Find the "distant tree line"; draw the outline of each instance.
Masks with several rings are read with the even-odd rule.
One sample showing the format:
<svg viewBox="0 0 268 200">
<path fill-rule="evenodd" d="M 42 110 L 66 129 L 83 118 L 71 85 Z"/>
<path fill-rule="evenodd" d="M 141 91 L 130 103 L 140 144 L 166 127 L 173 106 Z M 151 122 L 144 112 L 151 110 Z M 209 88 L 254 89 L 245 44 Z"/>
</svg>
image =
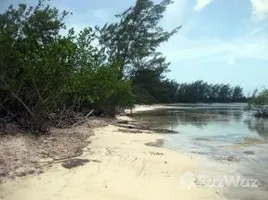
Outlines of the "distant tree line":
<svg viewBox="0 0 268 200">
<path fill-rule="evenodd" d="M 166 79 L 161 81 L 155 81 L 153 85 L 147 84 L 142 88 L 149 88 L 146 90 L 139 90 L 140 94 L 139 97 L 144 96 L 143 100 L 147 99 L 147 103 L 151 102 L 158 103 L 196 103 L 200 102 L 207 103 L 219 102 L 219 103 L 242 102 L 247 102 L 247 98 L 245 96 L 243 92 L 243 88 L 239 86 L 235 86 L 233 87 L 228 84 L 210 84 L 201 80 L 196 81 L 192 83 L 178 83 L 175 81 Z M 138 80 L 137 83 L 143 83 L 147 80 L 148 76 L 144 75 L 145 76 L 143 81 Z M 156 80 L 162 80 L 157 78 Z"/>
<path fill-rule="evenodd" d="M 193 103 L 200 102 L 207 102 L 205 103 L 214 102 L 220 102 L 224 103 L 235 102 L 246 102 L 247 100 L 243 93 L 243 89 L 239 86 L 232 87 L 228 84 L 209 84 L 205 82 L 201 81 L 197 81 L 189 84 L 185 83 L 183 84 L 179 84 L 178 90 L 176 94 L 177 96 L 177 101 L 180 102 L 189 102 Z"/>
</svg>

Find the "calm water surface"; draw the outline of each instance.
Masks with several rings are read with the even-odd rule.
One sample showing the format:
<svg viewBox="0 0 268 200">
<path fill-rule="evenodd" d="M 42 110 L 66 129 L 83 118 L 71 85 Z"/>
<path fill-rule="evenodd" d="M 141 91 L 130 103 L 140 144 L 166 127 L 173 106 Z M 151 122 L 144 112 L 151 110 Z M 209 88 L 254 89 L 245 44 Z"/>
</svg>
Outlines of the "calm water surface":
<svg viewBox="0 0 268 200">
<path fill-rule="evenodd" d="M 203 173 L 213 176 L 213 173 L 224 175 L 240 175 L 249 178 L 256 178 L 260 180 L 260 188 L 230 188 L 226 189 L 225 195 L 227 199 L 256 200 L 268 200 L 268 119 L 256 119 L 248 112 L 243 110 L 247 104 L 174 104 L 167 107 L 169 108 L 142 112 L 135 114 L 135 118 L 157 127 L 166 128 L 179 131 L 179 134 L 173 135 L 166 135 L 165 140 L 165 147 L 186 152 L 190 154 L 197 154 L 204 158 L 211 161 L 202 163 Z"/>
</svg>

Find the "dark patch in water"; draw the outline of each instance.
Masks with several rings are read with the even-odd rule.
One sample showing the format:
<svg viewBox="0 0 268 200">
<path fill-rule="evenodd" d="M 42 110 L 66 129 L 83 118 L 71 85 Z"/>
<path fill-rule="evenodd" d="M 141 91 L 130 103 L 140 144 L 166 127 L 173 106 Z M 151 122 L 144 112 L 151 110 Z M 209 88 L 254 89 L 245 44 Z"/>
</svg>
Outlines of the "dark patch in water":
<svg viewBox="0 0 268 200">
<path fill-rule="evenodd" d="M 195 140 L 200 141 L 211 141 L 211 139 L 210 138 L 198 137 L 200 138 L 195 138 Z"/>
<path fill-rule="evenodd" d="M 253 151 L 244 151 L 243 153 L 248 155 L 252 155 L 256 153 Z"/>
<path fill-rule="evenodd" d="M 234 162 L 239 162 L 239 159 L 235 158 L 237 157 L 231 156 L 217 156 L 219 157 L 215 157 L 215 160 L 223 161 Z"/>
<path fill-rule="evenodd" d="M 208 153 L 196 151 L 191 151 L 191 153 L 202 155 L 207 155 Z"/>
</svg>

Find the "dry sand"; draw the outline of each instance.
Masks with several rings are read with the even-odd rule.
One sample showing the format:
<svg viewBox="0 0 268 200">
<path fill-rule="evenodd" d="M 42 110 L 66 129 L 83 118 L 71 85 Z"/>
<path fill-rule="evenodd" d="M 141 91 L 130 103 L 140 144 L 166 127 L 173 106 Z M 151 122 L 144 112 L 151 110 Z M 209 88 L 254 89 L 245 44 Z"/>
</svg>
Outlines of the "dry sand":
<svg viewBox="0 0 268 200">
<path fill-rule="evenodd" d="M 162 148 L 144 145 L 147 143 L 153 144 L 156 140 L 160 141 L 163 139 L 161 135 L 147 134 L 128 134 L 119 132 L 117 127 L 111 125 L 94 129 L 95 136 L 90 137 L 91 144 L 86 147 L 81 158 L 91 160 L 91 162 L 79 167 L 71 169 L 65 169 L 60 164 L 56 164 L 44 173 L 37 176 L 28 176 L 8 181 L 0 186 L 0 199 L 11 200 L 87 200 L 91 199 L 94 200 L 212 200 L 219 199 L 217 192 L 213 189 L 203 188 L 199 187 L 190 189 L 186 189 L 180 188 L 180 177 L 186 172 L 197 172 L 199 164 L 198 158 L 193 158 L 177 152 Z"/>
</svg>

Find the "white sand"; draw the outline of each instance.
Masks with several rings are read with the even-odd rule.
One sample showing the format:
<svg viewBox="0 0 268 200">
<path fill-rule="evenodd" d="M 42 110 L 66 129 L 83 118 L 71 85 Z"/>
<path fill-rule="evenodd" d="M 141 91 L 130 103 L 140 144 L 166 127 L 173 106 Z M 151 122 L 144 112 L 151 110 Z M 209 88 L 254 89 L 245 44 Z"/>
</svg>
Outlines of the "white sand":
<svg viewBox="0 0 268 200">
<path fill-rule="evenodd" d="M 125 113 L 130 114 L 130 113 L 134 113 L 153 110 L 159 109 L 170 108 L 172 107 L 166 105 L 160 104 L 155 104 L 153 105 L 135 105 L 133 109 L 132 110 L 130 109 L 125 109 Z"/>
<path fill-rule="evenodd" d="M 156 104 L 152 105 L 137 105 L 135 106 L 133 111 L 135 112 L 139 112 L 153 110 L 166 108 L 170 108 L 170 107 L 165 105 L 159 104 Z"/>
<path fill-rule="evenodd" d="M 195 188 L 189 189 L 180 189 L 180 178 L 186 171 L 195 171 L 199 163 L 197 160 L 174 151 L 144 145 L 148 142 L 153 142 L 157 139 L 161 139 L 160 135 L 138 134 L 126 134 L 117 132 L 115 125 L 102 128 L 95 129 L 95 135 L 89 139 L 93 142 L 85 151 L 83 158 L 99 160 L 101 162 L 90 162 L 83 166 L 69 170 L 65 169 L 60 165 L 55 165 L 44 173 L 38 176 L 30 176 L 10 181 L 4 184 L 0 185 L 0 199 L 13 200 L 93 200 L 192 200 L 203 200 L 218 199 L 216 191 L 212 189 Z"/>
</svg>

